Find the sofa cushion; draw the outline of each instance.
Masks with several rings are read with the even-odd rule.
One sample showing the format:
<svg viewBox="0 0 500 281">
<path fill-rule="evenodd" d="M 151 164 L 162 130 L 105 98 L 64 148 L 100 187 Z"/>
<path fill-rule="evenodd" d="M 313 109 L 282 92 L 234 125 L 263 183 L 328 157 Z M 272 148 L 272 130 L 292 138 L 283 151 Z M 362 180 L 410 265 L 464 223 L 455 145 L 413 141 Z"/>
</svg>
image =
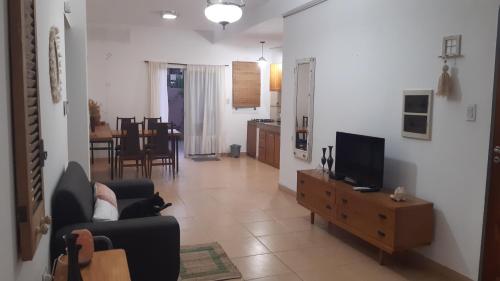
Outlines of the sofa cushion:
<svg viewBox="0 0 500 281">
<path fill-rule="evenodd" d="M 60 228 L 71 224 L 91 222 L 92 220 L 94 208 L 94 189 L 90 183 L 82 167 L 77 162 L 70 162 L 66 170 L 61 177 L 54 191 L 52 198 L 52 213 L 54 229 L 56 231 Z"/>
</svg>

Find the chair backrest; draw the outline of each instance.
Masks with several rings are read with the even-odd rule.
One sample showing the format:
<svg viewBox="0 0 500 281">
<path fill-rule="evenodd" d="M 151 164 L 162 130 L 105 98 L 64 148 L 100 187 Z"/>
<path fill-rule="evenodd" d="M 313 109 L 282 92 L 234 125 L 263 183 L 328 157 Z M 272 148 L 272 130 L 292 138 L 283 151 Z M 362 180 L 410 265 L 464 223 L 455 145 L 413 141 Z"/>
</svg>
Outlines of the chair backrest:
<svg viewBox="0 0 500 281">
<path fill-rule="evenodd" d="M 126 127 L 122 127 L 124 134 L 121 140 L 122 147 L 120 152 L 122 156 L 132 156 L 137 155 L 141 152 L 140 141 L 140 131 L 143 131 L 144 127 L 144 122 L 134 123 L 136 122 L 128 124 Z"/>
<path fill-rule="evenodd" d="M 131 123 L 135 123 L 137 118 L 133 117 L 128 118 L 130 117 L 125 118 L 121 117 L 117 117 L 116 120 L 116 130 L 124 130 L 124 128 L 128 126 Z"/>
<path fill-rule="evenodd" d="M 150 118 L 144 117 L 144 121 L 146 128 L 146 130 L 154 130 L 156 125 L 157 124 L 162 122 L 162 118 L 161 117 L 157 118 Z"/>
<path fill-rule="evenodd" d="M 152 138 L 151 143 L 152 144 L 151 151 L 152 154 L 168 154 L 172 153 L 173 149 L 174 133 L 174 123 L 157 123 L 155 131 L 157 131 Z"/>
</svg>

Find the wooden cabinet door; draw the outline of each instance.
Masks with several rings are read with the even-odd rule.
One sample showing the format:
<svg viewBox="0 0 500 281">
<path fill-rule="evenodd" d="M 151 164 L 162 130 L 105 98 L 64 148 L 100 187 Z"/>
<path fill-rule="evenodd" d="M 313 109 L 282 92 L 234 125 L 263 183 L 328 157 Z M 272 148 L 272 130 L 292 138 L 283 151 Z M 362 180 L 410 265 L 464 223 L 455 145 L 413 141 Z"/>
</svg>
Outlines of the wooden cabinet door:
<svg viewBox="0 0 500 281">
<path fill-rule="evenodd" d="M 257 129 L 255 124 L 249 123 L 248 122 L 247 129 L 247 155 L 254 158 L 256 157 L 257 143 Z"/>
<path fill-rule="evenodd" d="M 265 145 L 265 162 L 270 165 L 274 165 L 275 141 L 275 134 L 270 132 L 266 132 Z"/>
<path fill-rule="evenodd" d="M 279 169 L 280 167 L 280 136 L 279 134 L 275 134 L 274 141 L 274 162 L 273 166 Z"/>
<path fill-rule="evenodd" d="M 258 160 L 262 162 L 266 162 L 266 133 L 263 129 L 259 130 L 259 143 L 258 152 L 259 150 L 258 156 Z"/>
</svg>

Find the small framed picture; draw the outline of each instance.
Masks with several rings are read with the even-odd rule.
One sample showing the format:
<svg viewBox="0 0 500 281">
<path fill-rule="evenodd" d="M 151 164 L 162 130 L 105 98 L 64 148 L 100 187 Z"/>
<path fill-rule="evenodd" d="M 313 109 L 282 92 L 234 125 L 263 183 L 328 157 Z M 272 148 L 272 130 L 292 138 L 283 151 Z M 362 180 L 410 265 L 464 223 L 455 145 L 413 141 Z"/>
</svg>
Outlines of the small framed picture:
<svg viewBox="0 0 500 281">
<path fill-rule="evenodd" d="M 404 90 L 403 95 L 402 137 L 426 140 L 431 140 L 432 111 L 433 95 L 433 90 Z"/>
<path fill-rule="evenodd" d="M 453 58 L 460 57 L 461 55 L 461 35 L 453 35 L 451 36 L 447 36 L 443 38 L 442 49 L 442 57 L 445 58 Z"/>
</svg>

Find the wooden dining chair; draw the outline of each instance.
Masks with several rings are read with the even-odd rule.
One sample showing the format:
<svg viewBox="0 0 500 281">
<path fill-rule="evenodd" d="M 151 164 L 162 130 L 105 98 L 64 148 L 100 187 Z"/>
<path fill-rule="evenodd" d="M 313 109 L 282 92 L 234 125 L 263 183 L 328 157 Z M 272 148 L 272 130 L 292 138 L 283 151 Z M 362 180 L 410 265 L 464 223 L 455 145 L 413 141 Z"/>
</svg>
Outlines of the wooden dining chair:
<svg viewBox="0 0 500 281">
<path fill-rule="evenodd" d="M 161 117 L 157 118 L 150 118 L 144 117 L 144 121 L 146 130 L 153 130 L 155 129 L 157 124 L 162 122 L 162 118 Z M 145 149 L 150 149 L 151 137 L 147 137 L 146 139 L 145 137 L 145 143 L 144 145 Z"/>
<path fill-rule="evenodd" d="M 117 117 L 116 120 L 116 125 L 115 129 L 118 131 L 123 132 L 124 128 L 128 127 L 131 123 L 135 123 L 137 118 L 133 117 Z M 119 152 L 120 154 L 121 146 L 121 138 L 117 138 L 116 140 L 115 147 L 115 154 L 114 159 L 115 157 L 115 163 L 117 163 Z"/>
<path fill-rule="evenodd" d="M 157 123 L 156 127 L 155 132 L 151 138 L 151 145 L 148 151 L 148 158 L 149 176 L 151 176 L 153 166 L 160 166 L 171 167 L 173 176 L 175 179 L 175 162 L 176 162 L 174 149 L 175 145 L 174 128 L 174 123 Z"/>
<path fill-rule="evenodd" d="M 157 118 L 155 117 L 152 118 L 144 117 L 144 121 L 146 130 L 153 130 L 157 124 L 162 122 L 162 118 L 160 117 Z"/>
<path fill-rule="evenodd" d="M 142 168 L 142 174 L 148 176 L 146 156 L 146 152 L 141 149 L 141 139 L 140 132 L 142 132 L 144 127 L 143 121 L 138 123 L 130 123 L 127 127 L 122 127 L 123 131 L 122 136 L 120 141 L 121 145 L 121 149 L 118 155 L 119 176 L 123 178 L 123 167 L 136 167 L 138 173 L 139 166 L 143 167 Z M 133 163 L 127 163 L 124 161 L 130 161 Z"/>
</svg>

